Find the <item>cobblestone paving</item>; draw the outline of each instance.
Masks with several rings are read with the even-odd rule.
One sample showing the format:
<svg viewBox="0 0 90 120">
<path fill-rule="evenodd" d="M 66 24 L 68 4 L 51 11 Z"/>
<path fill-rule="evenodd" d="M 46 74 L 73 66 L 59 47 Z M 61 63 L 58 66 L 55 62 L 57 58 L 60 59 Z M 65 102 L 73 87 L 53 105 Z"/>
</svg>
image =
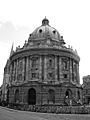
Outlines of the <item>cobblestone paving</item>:
<svg viewBox="0 0 90 120">
<path fill-rule="evenodd" d="M 90 114 L 84 115 L 85 114 L 78 115 L 80 114 L 54 114 L 48 113 L 50 114 L 46 113 L 37 113 L 33 112 L 21 111 L 14 110 L 2 107 L 0 107 L 0 120 L 90 120 Z"/>
</svg>

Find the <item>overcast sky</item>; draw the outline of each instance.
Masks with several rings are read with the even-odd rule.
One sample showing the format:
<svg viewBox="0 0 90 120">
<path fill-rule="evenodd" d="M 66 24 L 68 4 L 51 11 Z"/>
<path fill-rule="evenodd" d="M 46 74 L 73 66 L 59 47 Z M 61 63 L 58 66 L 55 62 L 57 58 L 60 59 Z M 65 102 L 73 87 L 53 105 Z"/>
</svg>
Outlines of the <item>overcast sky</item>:
<svg viewBox="0 0 90 120">
<path fill-rule="evenodd" d="M 80 57 L 80 80 L 82 84 L 82 77 L 87 75 L 90 74 L 90 69 L 89 71 L 90 63 L 90 44 L 89 46 L 90 40 L 90 0 L 0 0 L 0 86 L 2 83 L 3 79 L 4 67 L 8 58 L 9 58 L 12 43 L 14 43 L 14 50 L 19 44 L 21 47 L 28 38 L 30 33 L 32 33 L 35 29 L 41 25 L 42 21 L 42 20 L 45 16 L 49 19 L 50 25 L 58 30 L 61 36 L 62 35 L 64 38 L 65 42 L 73 47 L 73 49 L 76 49 Z"/>
</svg>

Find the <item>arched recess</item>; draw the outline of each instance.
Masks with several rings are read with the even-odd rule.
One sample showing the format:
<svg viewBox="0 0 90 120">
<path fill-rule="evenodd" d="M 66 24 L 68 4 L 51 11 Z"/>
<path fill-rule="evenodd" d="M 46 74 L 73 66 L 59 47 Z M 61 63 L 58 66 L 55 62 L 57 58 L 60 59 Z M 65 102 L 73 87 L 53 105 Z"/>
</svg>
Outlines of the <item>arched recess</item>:
<svg viewBox="0 0 90 120">
<path fill-rule="evenodd" d="M 32 88 L 28 90 L 28 104 L 31 105 L 35 105 L 36 103 L 36 90 L 33 88 Z"/>
<path fill-rule="evenodd" d="M 55 103 L 55 91 L 51 89 L 49 89 L 48 94 L 48 103 Z"/>
<path fill-rule="evenodd" d="M 15 92 L 14 99 L 15 103 L 19 102 L 19 90 L 17 88 Z"/>
<path fill-rule="evenodd" d="M 78 89 L 77 93 L 78 97 L 78 101 L 80 98 L 80 91 Z"/>
<path fill-rule="evenodd" d="M 69 89 L 67 89 L 65 94 L 66 98 L 70 98 L 68 99 L 72 98 L 72 91 Z"/>
<path fill-rule="evenodd" d="M 9 89 L 7 92 L 7 103 L 9 103 Z"/>
</svg>

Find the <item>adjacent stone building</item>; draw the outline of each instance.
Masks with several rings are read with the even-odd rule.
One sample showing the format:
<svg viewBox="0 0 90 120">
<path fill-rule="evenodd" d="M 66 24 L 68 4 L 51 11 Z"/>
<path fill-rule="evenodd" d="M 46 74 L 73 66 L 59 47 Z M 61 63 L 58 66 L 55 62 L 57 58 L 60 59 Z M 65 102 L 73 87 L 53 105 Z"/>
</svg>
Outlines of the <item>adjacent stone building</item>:
<svg viewBox="0 0 90 120">
<path fill-rule="evenodd" d="M 1 87 L 2 95 L 2 99 L 3 101 L 7 101 L 7 95 L 8 89 L 7 89 L 10 84 L 9 83 L 10 77 L 9 70 L 10 66 L 10 62 L 9 59 L 8 59 L 6 64 L 4 68 L 4 72 L 3 83 Z"/>
<path fill-rule="evenodd" d="M 83 86 L 82 84 L 83 88 L 83 103 L 89 105 L 90 103 L 90 75 L 86 75 L 88 76 L 84 76 L 83 79 Z"/>
<path fill-rule="evenodd" d="M 12 48 L 9 60 L 8 73 L 9 71 L 9 80 L 7 90 L 7 101 L 10 103 L 22 103 L 30 105 L 52 105 L 50 104 L 57 105 L 76 105 L 82 101 L 82 89 L 80 84 L 79 73 L 79 63 L 80 59 L 76 51 L 72 50 L 73 49 L 69 47 L 66 47 L 63 38 L 57 30 L 49 25 L 49 20 L 46 18 L 42 20 L 42 25 L 34 30 L 34 32 L 29 35 L 28 41 L 25 41 L 25 44 L 21 49 L 19 45 L 14 52 Z M 5 73 L 4 76 L 5 78 Z"/>
</svg>

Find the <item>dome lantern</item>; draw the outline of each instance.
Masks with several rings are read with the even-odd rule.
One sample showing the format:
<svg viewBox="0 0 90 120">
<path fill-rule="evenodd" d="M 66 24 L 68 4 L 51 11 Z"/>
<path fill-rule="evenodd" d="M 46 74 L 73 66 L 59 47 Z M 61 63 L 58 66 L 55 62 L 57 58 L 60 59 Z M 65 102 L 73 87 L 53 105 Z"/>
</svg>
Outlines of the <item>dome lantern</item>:
<svg viewBox="0 0 90 120">
<path fill-rule="evenodd" d="M 42 21 L 42 25 L 49 25 L 49 21 L 46 17 L 45 15 L 45 17 Z"/>
</svg>

